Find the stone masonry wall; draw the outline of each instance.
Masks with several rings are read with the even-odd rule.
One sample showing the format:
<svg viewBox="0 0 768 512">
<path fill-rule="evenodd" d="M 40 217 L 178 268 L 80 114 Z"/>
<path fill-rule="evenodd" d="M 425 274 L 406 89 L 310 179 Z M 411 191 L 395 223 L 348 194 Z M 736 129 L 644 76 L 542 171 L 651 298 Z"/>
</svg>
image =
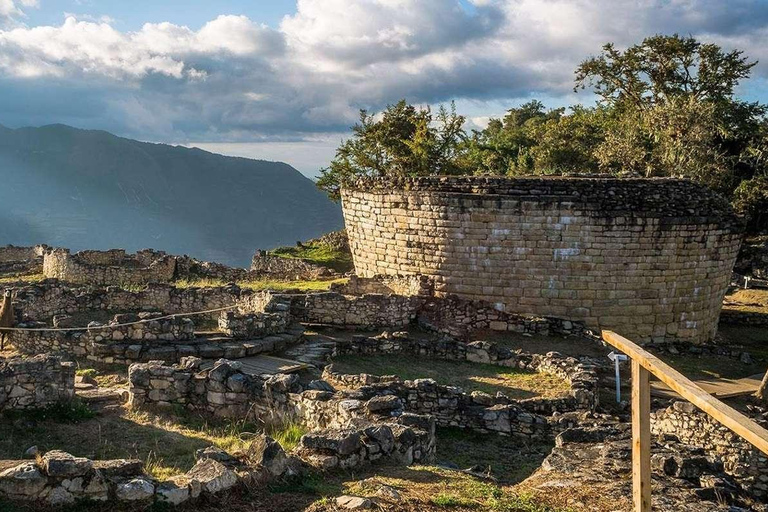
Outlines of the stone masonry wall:
<svg viewBox="0 0 768 512">
<path fill-rule="evenodd" d="M 48 278 L 54 278 L 73 283 L 85 283 L 93 285 L 118 284 L 144 284 L 154 282 L 162 283 L 171 281 L 175 274 L 176 261 L 174 257 L 158 251 L 147 250 L 138 252 L 134 255 L 127 255 L 123 249 L 115 249 L 107 251 L 83 251 L 72 255 L 68 249 L 54 249 L 46 252 L 43 263 L 43 273 Z"/>
<path fill-rule="evenodd" d="M 462 361 L 495 365 L 545 373 L 554 375 L 568 382 L 570 386 L 569 396 L 552 399 L 535 398 L 520 400 L 513 400 L 500 394 L 494 397 L 481 393 L 466 394 L 449 386 L 427 386 L 430 392 L 452 397 L 451 403 L 453 408 L 469 409 L 474 406 L 516 405 L 530 412 L 550 415 L 556 412 L 567 412 L 577 410 L 593 410 L 598 402 L 598 378 L 594 364 L 553 352 L 542 355 L 509 350 L 492 342 L 480 341 L 466 343 L 453 339 L 435 341 L 411 338 L 405 332 L 370 337 L 358 336 L 351 340 L 337 342 L 334 355 L 354 354 L 359 355 L 397 354 L 409 357 Z M 323 378 L 334 384 L 356 387 L 373 384 L 391 384 L 395 387 L 421 389 L 417 383 L 400 383 L 399 379 L 392 376 L 350 375 L 339 374 L 331 368 L 327 368 Z M 411 412 L 427 413 L 418 409 Z"/>
<path fill-rule="evenodd" d="M 40 245 L 28 247 L 21 247 L 10 245 L 0 247 L 0 274 L 31 274 L 42 273 L 43 263 L 43 254 L 49 248 L 44 245 Z"/>
<path fill-rule="evenodd" d="M 167 314 L 175 314 L 214 309 L 231 306 L 252 293 L 233 285 L 210 288 L 179 288 L 166 284 L 150 284 L 140 290 L 127 290 L 114 286 L 103 288 L 75 288 L 67 286 L 56 280 L 47 280 L 17 289 L 18 295 L 14 305 L 20 321 L 36 321 L 49 322 L 54 315 L 71 314 L 82 311 L 160 311 Z M 219 311 L 207 315 L 211 320 L 219 317 Z"/>
<path fill-rule="evenodd" d="M 32 358 L 16 358 L 6 359 L 0 358 L 0 412 L 15 410 L 38 409 L 69 401 L 74 397 L 74 388 L 75 368 L 73 363 L 62 362 L 60 358 L 48 355 L 40 355 Z"/>
<path fill-rule="evenodd" d="M 703 187 L 681 180 L 565 178 L 534 178 L 430 177 L 362 181 L 341 191 L 344 215 L 357 275 L 368 277 L 378 274 L 422 274 L 434 277 L 437 295 L 457 294 L 466 298 L 485 300 L 508 312 L 549 316 L 584 322 L 589 328 L 610 328 L 638 341 L 678 339 L 704 343 L 715 335 L 722 300 L 740 244 L 743 227 L 725 200 Z"/>
<path fill-rule="evenodd" d="M 729 475 L 740 485 L 756 496 L 763 498 L 768 497 L 768 460 L 765 455 L 746 441 L 688 402 L 678 401 L 669 407 L 652 413 L 651 418 L 652 434 L 657 435 L 665 434 L 676 436 L 681 442 L 705 449 L 722 461 L 724 472 Z"/>
<path fill-rule="evenodd" d="M 334 292 L 299 294 L 291 297 L 291 315 L 296 321 L 304 323 L 345 326 L 376 327 L 390 327 L 401 328 L 413 322 L 417 317 L 417 312 L 423 301 L 422 297 L 412 296 L 369 294 L 358 296 L 349 296 Z"/>
<path fill-rule="evenodd" d="M 253 256 L 250 268 L 250 271 L 263 278 L 281 279 L 288 280 L 314 280 L 334 275 L 328 268 L 306 262 L 296 258 L 286 258 L 272 255 L 265 251 L 259 250 Z"/>
</svg>

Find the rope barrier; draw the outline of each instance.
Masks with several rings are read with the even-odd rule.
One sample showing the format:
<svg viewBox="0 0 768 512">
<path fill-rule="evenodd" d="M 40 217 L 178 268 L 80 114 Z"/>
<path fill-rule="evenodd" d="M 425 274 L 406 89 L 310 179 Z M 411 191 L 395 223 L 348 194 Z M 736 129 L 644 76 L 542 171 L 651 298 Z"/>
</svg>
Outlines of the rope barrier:
<svg viewBox="0 0 768 512">
<path fill-rule="evenodd" d="M 114 324 L 107 324 L 89 327 L 46 328 L 32 328 L 10 327 L 0 327 L 0 332 L 14 331 L 35 332 L 62 332 L 83 331 L 107 329 L 143 324 L 161 320 L 192 316 L 224 311 L 238 307 L 237 304 L 220 308 L 184 313 L 172 314 L 130 322 Z"/>
</svg>

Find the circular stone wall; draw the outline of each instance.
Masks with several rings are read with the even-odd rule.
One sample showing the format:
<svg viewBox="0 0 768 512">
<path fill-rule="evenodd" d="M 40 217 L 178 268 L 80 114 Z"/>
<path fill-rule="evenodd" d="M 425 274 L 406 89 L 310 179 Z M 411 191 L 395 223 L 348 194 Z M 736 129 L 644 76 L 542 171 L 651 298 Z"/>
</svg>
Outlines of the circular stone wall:
<svg viewBox="0 0 768 512">
<path fill-rule="evenodd" d="M 425 274 L 436 278 L 436 292 L 489 301 L 505 311 L 578 320 L 593 328 L 608 328 L 637 341 L 680 339 L 699 343 L 714 337 L 724 294 L 740 244 L 742 223 L 723 198 L 689 181 L 664 179 L 430 177 L 389 180 L 365 180 L 341 190 L 344 215 L 357 274 L 366 277 L 381 274 Z"/>
</svg>

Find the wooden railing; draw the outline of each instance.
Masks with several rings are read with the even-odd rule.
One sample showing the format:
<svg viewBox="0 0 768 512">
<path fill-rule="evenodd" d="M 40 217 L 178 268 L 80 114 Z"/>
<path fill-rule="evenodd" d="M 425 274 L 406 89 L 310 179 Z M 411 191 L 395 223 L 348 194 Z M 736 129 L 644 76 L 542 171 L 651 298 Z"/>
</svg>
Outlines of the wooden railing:
<svg viewBox="0 0 768 512">
<path fill-rule="evenodd" d="M 753 445 L 763 453 L 768 454 L 768 431 L 744 415 L 709 394 L 679 372 L 631 341 L 611 331 L 603 331 L 602 336 L 607 343 L 627 355 L 631 360 L 632 400 L 631 406 L 632 422 L 632 453 L 633 499 L 635 512 L 646 512 L 651 510 L 651 478 L 650 457 L 651 437 L 650 414 L 650 375 L 652 374 L 688 401 Z"/>
</svg>

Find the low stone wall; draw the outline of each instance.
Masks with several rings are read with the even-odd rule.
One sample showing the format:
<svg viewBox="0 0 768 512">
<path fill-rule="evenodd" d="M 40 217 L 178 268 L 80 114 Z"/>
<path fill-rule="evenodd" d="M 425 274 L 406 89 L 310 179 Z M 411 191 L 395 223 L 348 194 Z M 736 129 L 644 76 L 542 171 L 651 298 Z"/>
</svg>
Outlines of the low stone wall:
<svg viewBox="0 0 768 512">
<path fill-rule="evenodd" d="M 427 463 L 435 459 L 435 421 L 432 417 L 409 414 L 402 414 L 389 423 L 374 424 L 366 427 L 316 432 L 307 434 L 302 437 L 295 452 L 300 458 L 312 466 L 325 471 L 337 468 L 350 469 L 369 463 L 383 459 L 400 464 Z"/>
<path fill-rule="evenodd" d="M 226 311 L 221 313 L 218 322 L 219 330 L 235 339 L 256 339 L 284 332 L 288 326 L 287 315 L 272 313 L 258 313 L 240 314 L 233 311 Z"/>
<path fill-rule="evenodd" d="M 545 418 L 525 410 L 517 403 L 497 403 L 495 398 L 482 394 L 465 395 L 457 388 L 437 385 L 428 379 L 402 383 L 398 382 L 363 387 L 352 391 L 333 391 L 328 382 L 319 381 L 305 389 L 295 375 L 276 375 L 266 379 L 242 373 L 237 362 L 221 360 L 210 370 L 199 371 L 199 361 L 190 358 L 175 366 L 167 366 L 157 362 L 131 365 L 129 373 L 130 404 L 134 407 L 176 405 L 225 417 L 239 418 L 243 417 L 297 419 L 313 430 L 341 429 L 400 416 L 405 413 L 434 416 L 439 425 L 462 427 L 485 433 L 490 432 L 534 438 L 544 437 L 550 434 L 550 426 Z"/>
<path fill-rule="evenodd" d="M 36 321 L 48 322 L 56 315 L 64 315 L 84 311 L 160 311 L 167 314 L 179 314 L 197 311 L 205 311 L 234 305 L 243 298 L 252 295 L 252 291 L 242 289 L 235 285 L 207 288 L 179 288 L 166 284 L 149 284 L 140 290 L 127 290 L 114 286 L 102 288 L 78 287 L 71 287 L 57 280 L 47 280 L 17 289 L 17 297 L 14 305 L 20 322 Z M 218 311 L 210 313 L 206 318 L 217 319 L 219 315 Z"/>
<path fill-rule="evenodd" d="M 109 327 L 95 325 L 84 331 L 14 331 L 10 341 L 16 349 L 25 354 L 58 353 L 110 364 L 129 364 L 133 362 L 160 360 L 174 363 L 184 357 L 191 356 L 213 359 L 224 357 L 235 359 L 280 350 L 299 341 L 303 334 L 302 326 L 289 326 L 282 332 L 257 339 L 250 339 L 246 341 L 202 338 L 186 340 L 188 329 L 192 328 L 189 319 L 176 319 L 177 325 L 171 328 L 181 330 L 175 335 L 178 339 L 150 339 L 153 335 L 142 330 L 116 330 Z M 39 323 L 23 323 L 16 327 L 41 328 L 49 328 L 49 324 Z M 111 337 L 116 331 L 125 337 L 118 341 Z M 138 336 L 139 331 L 143 333 L 141 340 L 129 337 Z M 167 337 L 171 333 L 161 333 Z"/>
<path fill-rule="evenodd" d="M 250 268 L 251 271 L 264 278 L 268 278 L 280 280 L 315 280 L 323 278 L 331 277 L 334 273 L 327 268 L 312 264 L 296 258 L 286 258 L 272 255 L 267 251 L 257 250 L 253 257 Z"/>
<path fill-rule="evenodd" d="M 431 461 L 435 452 L 435 420 L 429 416 L 405 413 L 382 405 L 382 397 L 360 400 L 342 392 L 334 393 L 320 388 L 329 388 L 327 383 L 315 381 L 305 388 L 296 375 L 277 374 L 265 379 L 244 373 L 237 362 L 220 360 L 210 369 L 200 370 L 200 359 L 186 358 L 180 365 L 168 366 L 158 362 L 131 365 L 129 372 L 129 405 L 136 408 L 151 406 L 177 406 L 222 417 L 299 421 L 313 432 L 302 439 L 297 451 L 301 458 L 322 469 L 338 467 L 351 468 L 386 456 L 404 464 Z"/>
<path fill-rule="evenodd" d="M 358 296 L 345 295 L 335 292 L 299 294 L 290 297 L 291 316 L 297 321 L 304 323 L 343 326 L 351 326 L 367 328 L 384 327 L 402 328 L 416 320 L 418 310 L 423 301 L 421 297 L 411 296 L 369 294 Z"/>
<path fill-rule="evenodd" d="M 543 414 L 580 410 L 593 410 L 598 404 L 598 377 L 594 365 L 554 352 L 543 355 L 513 351 L 486 341 L 466 343 L 453 339 L 445 339 L 437 341 L 410 338 L 407 333 L 395 333 L 391 335 L 369 337 L 358 336 L 348 341 L 337 341 L 334 356 L 349 354 L 400 354 L 419 357 L 490 364 L 552 374 L 568 382 L 571 388 L 568 398 L 512 400 L 504 396 L 491 397 L 482 393 L 474 393 L 470 396 L 455 388 L 438 385 L 438 393 L 453 397 L 460 396 L 468 408 L 474 405 L 494 405 L 514 403 L 528 411 Z M 352 376 L 339 374 L 326 367 L 327 380 L 348 386 L 352 383 L 367 384 L 391 383 L 400 381 L 392 376 L 379 377 L 369 380 L 369 376 Z"/>
<path fill-rule="evenodd" d="M 465 338 L 475 331 L 482 330 L 509 331 L 521 333 L 549 335 L 554 334 L 566 336 L 571 334 L 586 337 L 594 337 L 594 334 L 581 323 L 554 317 L 544 317 L 507 313 L 495 305 L 487 302 L 463 299 L 451 295 L 451 297 L 430 299 L 420 308 L 418 315 L 418 324 L 424 328 L 456 337 Z"/>
<path fill-rule="evenodd" d="M 22 461 L 0 473 L 0 496 L 15 501 L 32 501 L 45 503 L 51 506 L 66 506 L 81 502 L 114 502 L 144 508 L 156 502 L 166 506 L 177 505 L 199 497 L 219 495 L 238 486 L 267 481 L 272 477 L 268 468 L 243 462 L 220 450 L 210 448 L 198 452 L 198 461 L 187 473 L 164 480 L 157 480 L 146 474 L 141 460 L 93 460 L 82 457 L 77 457 L 62 451 L 49 451 L 36 461 Z M 286 466 L 286 456 L 278 446 L 284 470 Z"/>
<path fill-rule="evenodd" d="M 194 324 L 191 319 L 178 317 L 159 319 L 161 313 L 124 314 L 116 315 L 107 325 L 92 321 L 85 330 L 70 331 L 23 330 L 11 332 L 10 341 L 17 350 L 26 354 L 38 354 L 46 352 L 63 353 L 105 362 L 125 362 L 126 359 L 115 360 L 112 356 L 119 351 L 129 360 L 139 359 L 140 354 L 156 347 L 193 340 L 195 336 L 194 331 Z M 52 327 L 48 324 L 35 322 L 17 324 L 17 327 L 24 329 L 46 329 Z M 55 316 L 54 327 L 61 328 L 73 327 L 66 316 Z M 135 325 L 122 325 L 135 322 L 143 322 Z"/>
<path fill-rule="evenodd" d="M 0 411 L 39 409 L 48 407 L 60 403 L 70 401 L 74 396 L 74 387 L 75 369 L 72 363 L 62 362 L 60 358 L 47 355 L 42 355 L 31 358 L 18 358 L 6 359 L 0 358 Z"/>
<path fill-rule="evenodd" d="M 688 402 L 678 401 L 670 407 L 651 413 L 651 428 L 654 435 L 671 435 L 677 437 L 681 442 L 704 449 L 722 462 L 724 472 L 732 477 L 739 484 L 755 496 L 764 499 L 768 496 L 768 460 L 765 455 L 746 441 Z"/>
<path fill-rule="evenodd" d="M 67 249 L 57 248 L 46 252 L 43 261 L 43 274 L 48 278 L 54 278 L 74 283 L 85 283 L 93 285 L 118 284 L 144 284 L 154 282 L 168 282 L 174 279 L 176 264 L 176 258 L 160 251 L 147 250 L 139 251 L 134 255 L 127 255 L 123 249 L 115 249 L 107 251 L 84 251 L 73 254 Z"/>
<path fill-rule="evenodd" d="M 459 427 L 482 433 L 492 433 L 522 437 L 539 438 L 551 435 L 547 419 L 522 407 L 523 400 L 512 400 L 504 396 L 493 396 L 481 392 L 465 393 L 461 388 L 450 386 L 440 385 L 431 379 L 419 379 L 411 381 L 393 381 L 373 383 L 356 389 L 362 399 L 374 404 L 374 408 L 390 411 L 405 411 L 416 414 L 434 416 L 438 425 L 448 427 Z M 337 373 L 327 366 L 323 378 L 330 383 L 339 385 L 349 383 L 348 376 Z M 542 412 L 551 414 L 556 407 L 554 403 L 543 404 Z M 569 409 L 566 405 L 567 400 L 563 399 L 558 401 L 563 413 Z M 529 409 L 537 408 L 531 403 Z M 541 399 L 530 399 L 537 401 L 545 401 Z"/>
</svg>

